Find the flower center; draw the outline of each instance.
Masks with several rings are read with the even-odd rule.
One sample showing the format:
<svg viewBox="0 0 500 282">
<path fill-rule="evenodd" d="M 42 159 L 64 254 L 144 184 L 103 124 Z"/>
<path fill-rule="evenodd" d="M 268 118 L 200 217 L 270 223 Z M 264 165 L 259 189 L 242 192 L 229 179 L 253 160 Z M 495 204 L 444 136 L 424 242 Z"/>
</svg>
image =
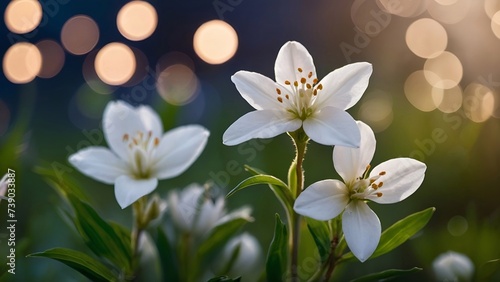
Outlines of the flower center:
<svg viewBox="0 0 500 282">
<path fill-rule="evenodd" d="M 152 158 L 154 150 L 158 147 L 160 140 L 158 137 L 153 137 L 152 131 L 149 131 L 146 135 L 142 131 L 138 131 L 135 136 L 131 137 L 128 133 L 123 135 L 123 142 L 128 143 L 129 155 L 129 162 L 131 165 L 132 174 L 138 179 L 146 179 L 151 177 Z"/>
<path fill-rule="evenodd" d="M 376 191 L 385 184 L 381 181 L 377 183 L 376 182 L 381 176 L 386 175 L 385 171 L 380 172 L 378 175 L 368 178 L 368 172 L 370 168 L 370 165 L 368 165 L 363 175 L 359 177 L 348 186 L 350 194 L 350 198 L 353 200 L 355 199 L 362 200 L 367 198 L 367 196 L 374 194 L 378 197 L 382 197 L 383 193 Z"/>
<path fill-rule="evenodd" d="M 310 72 L 306 75 L 300 67 L 296 70 L 301 77 L 300 81 L 294 80 L 295 81 L 286 80 L 282 83 L 278 82 L 281 87 L 276 88 L 277 99 L 280 103 L 284 104 L 288 111 L 301 120 L 305 120 L 315 112 L 314 103 L 319 93 L 323 88 L 322 84 L 318 84 L 318 79 L 314 77 L 312 72 Z"/>
</svg>

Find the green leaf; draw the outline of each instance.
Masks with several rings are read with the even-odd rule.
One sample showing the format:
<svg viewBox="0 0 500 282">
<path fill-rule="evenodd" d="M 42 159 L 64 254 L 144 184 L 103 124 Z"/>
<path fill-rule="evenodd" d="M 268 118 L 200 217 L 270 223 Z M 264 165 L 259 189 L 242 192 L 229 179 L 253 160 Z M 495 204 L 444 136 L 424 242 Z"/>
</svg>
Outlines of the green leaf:
<svg viewBox="0 0 500 282">
<path fill-rule="evenodd" d="M 57 192 L 64 198 L 67 199 L 67 194 L 73 194 L 78 198 L 85 201 L 89 201 L 88 197 L 82 190 L 79 183 L 75 179 L 71 177 L 69 172 L 73 171 L 73 169 L 60 163 L 54 162 L 51 164 L 47 164 L 43 166 L 38 166 L 34 168 L 34 172 L 44 177 L 45 181 Z"/>
<path fill-rule="evenodd" d="M 328 226 L 328 222 L 324 221 L 319 221 L 308 217 L 304 217 L 306 218 L 307 225 L 310 232 L 318 249 L 322 263 L 328 259 L 331 247 L 331 237 L 330 232 Z"/>
<path fill-rule="evenodd" d="M 75 215 L 75 224 L 80 234 L 89 248 L 98 256 L 107 258 L 116 265 L 119 269 L 131 270 L 132 250 L 131 251 L 130 236 L 127 240 L 122 231 L 117 231 L 116 228 L 104 221 L 90 205 L 81 201 L 69 193 L 68 198 L 74 209 Z"/>
<path fill-rule="evenodd" d="M 393 250 L 395 248 L 402 244 L 423 228 L 428 222 L 432 216 L 436 208 L 432 207 L 413 214 L 397 222 L 385 230 L 381 235 L 380 241 L 377 248 L 370 258 L 372 259 Z M 342 256 L 338 263 L 355 260 L 355 258 L 351 251 Z"/>
<path fill-rule="evenodd" d="M 477 281 L 485 281 L 483 282 L 489 281 L 493 281 L 493 277 L 496 273 L 500 271 L 500 259 L 495 259 L 493 260 L 487 261 L 486 263 L 481 266 L 478 270 L 477 277 Z"/>
<path fill-rule="evenodd" d="M 273 176 L 267 175 L 263 172 L 257 169 L 251 167 L 245 164 L 245 169 L 256 176 L 262 176 L 274 178 L 272 182 L 264 183 L 266 182 L 252 184 L 250 185 L 263 184 L 268 184 L 268 185 L 282 205 L 289 216 L 293 213 L 293 206 L 294 200 L 293 196 L 291 192 L 285 183 L 279 179 Z M 227 197 L 229 197 L 232 192 L 236 190 L 236 188 L 246 181 L 245 180 L 241 183 L 229 193 Z M 244 188 L 240 188 L 240 190 Z"/>
<path fill-rule="evenodd" d="M 234 279 L 230 278 L 227 276 L 218 276 L 220 277 L 215 277 L 207 281 L 210 282 L 237 282 L 241 281 L 241 277 L 238 277 Z"/>
<path fill-rule="evenodd" d="M 93 281 L 118 281 L 118 277 L 106 266 L 97 260 L 81 252 L 69 249 L 61 248 L 54 248 L 42 252 L 34 253 L 27 256 L 30 257 L 44 257 L 53 259 L 61 262 L 74 269 Z"/>
<path fill-rule="evenodd" d="M 158 228 L 157 236 L 156 240 L 156 244 L 160 258 L 163 274 L 163 280 L 168 281 L 179 281 L 179 276 L 178 269 L 179 271 L 178 263 L 175 257 L 175 251 L 172 247 L 164 231 L 160 228 Z"/>
<path fill-rule="evenodd" d="M 370 274 L 353 280 L 350 281 L 352 282 L 360 282 L 388 280 L 401 276 L 417 272 L 422 270 L 422 268 L 414 267 L 413 268 L 405 270 L 392 269 L 383 271 L 382 272 Z"/>
<path fill-rule="evenodd" d="M 228 193 L 226 197 L 230 197 L 237 192 L 246 188 L 254 185 L 265 184 L 276 186 L 283 190 L 282 194 L 289 200 L 292 200 L 291 194 L 287 186 L 284 182 L 277 178 L 273 176 L 269 175 L 254 175 L 244 180 Z"/>
<path fill-rule="evenodd" d="M 266 273 L 268 281 L 284 281 L 285 276 L 287 271 L 288 261 L 288 232 L 285 224 L 281 221 L 280 216 L 277 214 L 275 215 L 276 220 L 274 236 L 269 248 L 268 253 L 266 264 Z"/>
</svg>

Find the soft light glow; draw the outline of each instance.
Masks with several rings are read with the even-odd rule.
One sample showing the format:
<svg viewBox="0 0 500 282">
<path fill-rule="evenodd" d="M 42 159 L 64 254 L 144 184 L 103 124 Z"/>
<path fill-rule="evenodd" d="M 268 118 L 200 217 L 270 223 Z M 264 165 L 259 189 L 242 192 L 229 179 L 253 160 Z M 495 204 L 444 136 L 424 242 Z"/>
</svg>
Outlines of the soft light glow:
<svg viewBox="0 0 500 282">
<path fill-rule="evenodd" d="M 449 89 L 457 85 L 461 81 L 463 73 L 462 65 L 459 59 L 452 52 L 445 51 L 437 57 L 426 60 L 424 67 L 425 73 L 425 77 L 432 86 L 445 89 Z"/>
<path fill-rule="evenodd" d="M 458 85 L 449 89 L 445 89 L 433 87 L 432 92 L 432 97 L 434 102 L 436 106 L 441 112 L 446 113 L 451 113 L 457 111 L 462 105 L 462 88 Z"/>
<path fill-rule="evenodd" d="M 478 123 L 483 122 L 489 119 L 492 115 L 494 110 L 495 104 L 495 97 L 491 89 L 481 84 L 475 83 L 470 83 L 464 91 L 464 97 L 463 106 L 465 114 L 469 119 L 473 121 Z"/>
<path fill-rule="evenodd" d="M 236 51 L 238 46 L 238 37 L 236 32 L 232 26 L 221 20 L 212 20 L 201 25 L 194 34 L 193 44 L 196 54 L 204 61 L 210 64 L 222 64 L 232 58 Z"/>
<path fill-rule="evenodd" d="M 97 93 L 102 94 L 109 94 L 115 91 L 116 87 L 106 84 L 99 78 L 97 74 L 94 66 L 95 60 L 97 53 L 97 49 L 87 54 L 83 63 L 82 70 L 83 76 L 87 84 L 91 89 Z"/>
<path fill-rule="evenodd" d="M 421 14 L 426 10 L 429 0 L 396 0 L 398 1 L 392 0 L 376 0 L 377 4 L 385 11 L 392 14 L 402 17 L 415 17 Z M 367 1 L 370 2 L 372 1 Z"/>
<path fill-rule="evenodd" d="M 27 83 L 33 80 L 40 71 L 42 64 L 42 57 L 40 52 L 36 46 L 30 43 L 23 42 L 21 43 L 17 43 L 11 46 L 4 55 L 3 62 L 3 71 L 7 79 L 12 82 L 20 84 L 23 83 Z"/>
<path fill-rule="evenodd" d="M 429 14 L 435 19 L 443 23 L 450 24 L 454 24 L 459 22 L 464 19 L 467 15 L 470 9 L 471 4 L 471 0 L 440 0 L 438 3 L 438 0 L 429 1 L 428 10 Z M 450 4 L 443 4 L 440 2 L 445 2 Z"/>
<path fill-rule="evenodd" d="M 486 13 L 490 19 L 493 18 L 494 14 L 499 11 L 500 11 L 500 1 L 496 0 L 485 0 L 484 3 L 484 8 Z"/>
<path fill-rule="evenodd" d="M 71 18 L 65 23 L 62 29 L 61 34 L 61 40 L 64 47 L 67 51 L 71 53 L 76 55 L 80 55 L 85 54 L 91 51 L 96 45 L 99 39 L 99 29 L 95 21 L 91 18 L 87 16 L 82 15 L 78 15 Z"/>
<path fill-rule="evenodd" d="M 356 28 L 364 33 L 369 35 L 374 36 L 381 32 L 386 26 L 390 21 L 390 16 L 374 1 L 370 1 L 358 0 L 353 2 L 351 9 L 351 19 Z M 384 25 L 382 27 L 381 23 Z"/>
<path fill-rule="evenodd" d="M 493 16 L 491 20 L 491 28 L 493 32 L 497 38 L 500 38 L 500 10 L 493 15 Z"/>
<path fill-rule="evenodd" d="M 175 105 L 185 105 L 192 101 L 195 97 L 198 87 L 198 80 L 196 75 L 188 66 L 181 64 L 175 64 L 168 67 L 161 72 L 157 79 L 157 89 L 162 98 L 169 103 Z"/>
<path fill-rule="evenodd" d="M 42 40 L 36 44 L 36 45 L 40 52 L 42 56 L 43 62 L 40 72 L 38 74 L 39 77 L 44 78 L 51 78 L 57 75 L 61 70 L 64 64 L 65 56 L 63 48 L 56 42 L 52 40 Z"/>
<path fill-rule="evenodd" d="M 136 60 L 133 51 L 127 46 L 121 43 L 110 43 L 103 47 L 96 55 L 94 66 L 97 74 L 102 81 L 110 85 L 120 85 L 126 83 L 131 78 L 135 71 L 136 67 Z"/>
<path fill-rule="evenodd" d="M 437 108 L 433 99 L 433 93 L 432 95 L 433 87 L 427 82 L 424 71 L 420 70 L 413 73 L 409 76 L 405 82 L 404 87 L 405 95 L 410 103 L 415 107 L 421 111 L 428 112 Z"/>
<path fill-rule="evenodd" d="M 460 236 L 464 234 L 468 229 L 468 223 L 467 219 L 461 216 L 455 216 L 449 220 L 447 226 L 448 232 L 453 236 Z"/>
<path fill-rule="evenodd" d="M 40 23 L 43 15 L 42 6 L 38 1 L 34 0 L 18 0 L 14 1 L 10 1 L 5 11 L 4 16 L 4 20 L 7 27 L 10 31 L 15 33 L 22 34 L 30 32 L 36 28 Z"/>
<path fill-rule="evenodd" d="M 133 41 L 139 41 L 148 38 L 155 30 L 157 26 L 158 20 L 157 14 L 155 8 L 147 2 L 143 1 L 131 1 L 121 8 L 117 16 L 117 27 L 121 34 L 126 38 Z"/>
<path fill-rule="evenodd" d="M 406 34 L 406 42 L 410 50 L 419 57 L 426 58 L 432 58 L 436 57 L 446 49 L 448 39 L 446 31 L 443 26 L 433 19 L 423 18 L 412 23 L 408 28 Z"/>
<path fill-rule="evenodd" d="M 392 97 L 388 94 L 384 92 L 378 91 L 373 93 L 368 93 L 364 95 L 363 101 L 359 110 L 359 114 L 360 120 L 364 121 L 372 128 L 374 132 L 381 132 L 389 127 L 393 120 L 393 106 Z"/>
</svg>

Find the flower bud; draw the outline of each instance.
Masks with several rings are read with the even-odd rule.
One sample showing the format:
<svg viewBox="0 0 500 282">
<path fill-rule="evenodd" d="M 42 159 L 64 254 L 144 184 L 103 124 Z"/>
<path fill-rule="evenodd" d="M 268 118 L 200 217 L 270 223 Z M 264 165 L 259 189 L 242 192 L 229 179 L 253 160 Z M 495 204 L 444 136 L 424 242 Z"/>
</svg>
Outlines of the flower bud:
<svg viewBox="0 0 500 282">
<path fill-rule="evenodd" d="M 449 251 L 440 255 L 434 260 L 433 265 L 433 269 L 435 274 L 438 281 L 471 281 L 474 273 L 474 266 L 471 260 L 466 256 L 462 254 L 451 251 Z"/>
</svg>

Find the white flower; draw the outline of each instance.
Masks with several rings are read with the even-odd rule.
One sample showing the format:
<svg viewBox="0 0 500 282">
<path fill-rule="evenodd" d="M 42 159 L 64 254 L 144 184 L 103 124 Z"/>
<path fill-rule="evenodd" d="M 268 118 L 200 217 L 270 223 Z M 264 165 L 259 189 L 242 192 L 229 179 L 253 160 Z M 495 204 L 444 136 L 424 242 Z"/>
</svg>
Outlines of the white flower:
<svg viewBox="0 0 500 282">
<path fill-rule="evenodd" d="M 8 199 L 5 196 L 5 195 L 7 191 L 8 183 L 7 178 L 8 180 L 8 174 L 5 174 L 0 181 L 0 202 L 2 198 L 3 199 Z"/>
<path fill-rule="evenodd" d="M 125 208 L 143 196 L 149 194 L 157 187 L 158 180 L 172 178 L 181 174 L 196 160 L 205 147 L 209 133 L 205 128 L 197 125 L 182 126 L 169 131 L 164 134 L 162 124 L 158 115 L 149 106 L 140 106 L 135 108 L 122 101 L 108 103 L 104 111 L 103 118 L 103 128 L 105 137 L 110 149 L 104 147 L 92 146 L 81 150 L 69 157 L 70 163 L 86 175 L 94 179 L 107 184 L 114 184 L 115 196 L 120 206 Z"/>
<path fill-rule="evenodd" d="M 366 200 L 382 204 L 396 203 L 403 200 L 415 192 L 423 181 L 426 165 L 416 160 L 408 158 L 398 158 L 389 160 L 378 165 L 368 174 L 370 163 L 373 157 L 376 143 L 373 131 L 367 124 L 357 121 L 361 136 L 361 143 L 359 149 L 336 146 L 333 151 L 333 159 L 334 167 L 344 181 L 334 180 L 325 180 L 314 183 L 302 192 L 295 202 L 294 208 L 297 213 L 319 220 L 330 220 L 344 212 L 342 216 L 342 227 L 347 244 L 356 257 L 363 262 L 369 258 L 377 247 L 381 234 L 381 226 L 378 217 L 367 205 Z"/>
<path fill-rule="evenodd" d="M 246 218 L 250 218 L 250 209 L 246 208 L 240 209 L 227 214 L 225 208 L 225 202 L 224 197 L 213 198 L 208 195 L 208 191 L 202 186 L 198 184 L 192 184 L 187 187 L 179 191 L 172 191 L 168 198 L 168 210 L 174 223 L 182 232 L 191 233 L 202 236 L 215 226 L 238 217 Z"/>
<path fill-rule="evenodd" d="M 285 132 L 292 132 L 297 130 L 302 126 L 306 134 L 315 142 L 326 145 L 341 145 L 353 147 L 358 147 L 360 137 L 354 119 L 345 111 L 357 103 L 366 89 L 372 70 L 371 64 L 365 62 L 350 64 L 331 72 L 319 82 L 312 57 L 304 46 L 297 42 L 288 42 L 280 49 L 275 64 L 275 70 L 276 82 L 269 78 L 255 72 L 241 71 L 232 76 L 232 80 L 241 95 L 256 111 L 249 112 L 240 118 L 227 129 L 223 136 L 223 144 L 228 145 L 236 145 L 254 138 L 270 138 Z"/>
<path fill-rule="evenodd" d="M 255 237 L 245 232 L 242 234 L 233 238 L 229 241 L 226 244 L 219 259 L 215 263 L 215 273 L 226 275 L 230 277 L 236 277 L 241 276 L 243 281 L 257 281 L 260 275 L 260 270 L 262 258 L 262 251 L 260 246 Z"/>
<path fill-rule="evenodd" d="M 471 281 L 474 273 L 474 265 L 470 259 L 466 256 L 462 254 L 453 251 L 449 251 L 438 256 L 433 262 L 433 269 L 435 274 L 438 281 Z"/>
</svg>

